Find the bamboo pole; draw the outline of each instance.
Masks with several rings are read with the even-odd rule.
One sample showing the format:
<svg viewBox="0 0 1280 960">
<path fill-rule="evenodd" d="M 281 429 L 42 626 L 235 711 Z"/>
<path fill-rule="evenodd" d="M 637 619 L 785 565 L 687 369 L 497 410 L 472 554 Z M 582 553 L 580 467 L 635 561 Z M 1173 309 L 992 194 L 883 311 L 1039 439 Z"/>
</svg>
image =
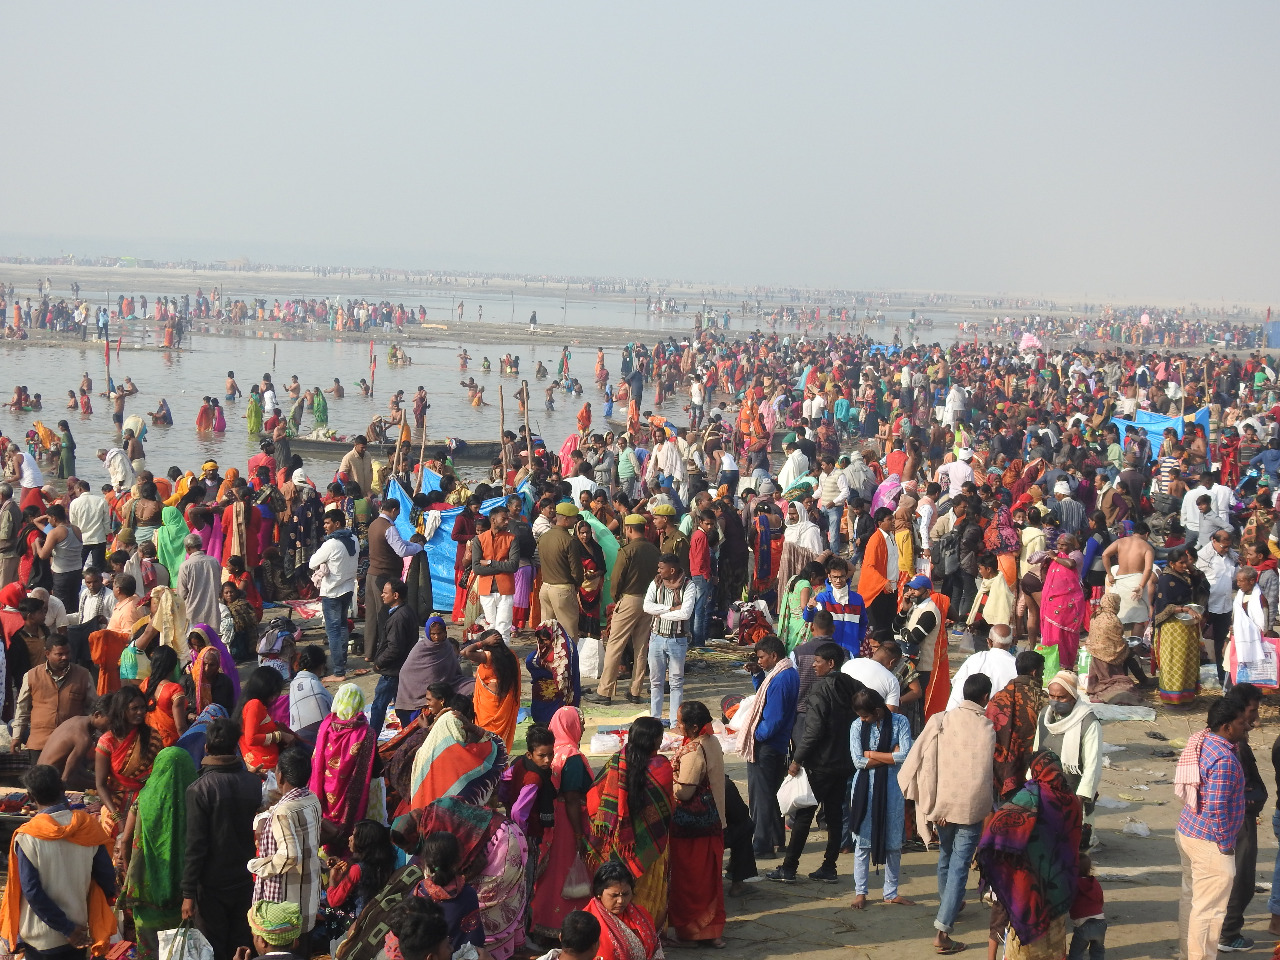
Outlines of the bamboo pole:
<svg viewBox="0 0 1280 960">
<path fill-rule="evenodd" d="M 531 399 L 527 380 L 522 380 L 522 387 L 525 395 L 524 404 L 524 423 L 526 431 L 527 462 L 526 466 L 528 474 L 532 475 L 532 465 L 534 461 L 533 454 L 532 434 L 529 423 L 529 411 Z"/>
<path fill-rule="evenodd" d="M 419 461 L 417 478 L 415 484 L 414 496 L 421 492 L 425 467 L 425 448 L 428 432 L 426 424 L 426 412 L 424 409 L 424 424 L 421 432 Z"/>
<path fill-rule="evenodd" d="M 499 440 L 500 465 L 505 483 L 505 470 L 506 466 L 504 452 L 505 454 L 505 412 L 503 386 L 500 384 L 498 389 L 499 409 L 499 431 L 500 433 Z"/>
</svg>

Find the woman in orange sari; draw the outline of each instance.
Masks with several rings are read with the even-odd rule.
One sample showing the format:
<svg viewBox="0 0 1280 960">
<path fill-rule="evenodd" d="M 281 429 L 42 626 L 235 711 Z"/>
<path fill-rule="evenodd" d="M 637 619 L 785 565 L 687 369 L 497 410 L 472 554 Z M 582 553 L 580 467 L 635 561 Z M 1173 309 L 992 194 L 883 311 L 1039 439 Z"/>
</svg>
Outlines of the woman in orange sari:
<svg viewBox="0 0 1280 960">
<path fill-rule="evenodd" d="M 174 679 L 178 674 L 178 655 L 171 647 L 161 646 L 155 652 L 150 662 L 151 675 L 143 680 L 140 688 L 147 694 L 147 723 L 160 739 L 164 747 L 174 746 L 187 727 L 187 698 L 181 684 Z"/>
<path fill-rule="evenodd" d="M 118 835 L 128 812 L 149 775 L 156 756 L 162 748 L 161 739 L 147 723 L 147 695 L 138 687 L 125 686 L 112 695 L 108 710 L 109 729 L 100 736 L 95 749 L 95 778 L 97 791 L 103 806 L 101 818 L 104 828 L 112 838 Z"/>
<path fill-rule="evenodd" d="M 583 406 L 577 414 L 577 423 L 579 434 L 585 438 L 590 430 L 592 420 L 591 403 L 586 401 Z"/>
<path fill-rule="evenodd" d="M 519 661 L 503 641 L 501 633 L 490 629 L 462 650 L 462 655 L 476 664 L 474 697 L 475 725 L 499 736 L 509 752 L 514 741 L 519 710 L 521 683 Z"/>
</svg>

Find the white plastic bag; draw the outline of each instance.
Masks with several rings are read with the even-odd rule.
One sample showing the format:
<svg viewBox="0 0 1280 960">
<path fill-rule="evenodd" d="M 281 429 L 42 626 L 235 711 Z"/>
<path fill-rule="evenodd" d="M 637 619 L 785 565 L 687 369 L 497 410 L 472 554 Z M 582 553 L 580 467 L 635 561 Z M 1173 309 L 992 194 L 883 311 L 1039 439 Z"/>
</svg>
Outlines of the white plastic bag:
<svg viewBox="0 0 1280 960">
<path fill-rule="evenodd" d="M 622 747 L 621 738 L 613 734 L 603 734 L 597 733 L 592 736 L 590 743 L 590 753 L 597 756 L 604 755 L 611 755 L 620 751 Z"/>
<path fill-rule="evenodd" d="M 603 664 L 603 641 L 598 638 L 579 638 L 578 645 L 579 670 L 581 679 L 599 680 Z"/>
<path fill-rule="evenodd" d="M 739 729 L 741 724 L 751 714 L 756 694 L 753 693 L 740 701 L 737 709 L 726 725 L 727 730 L 735 732 Z"/>
<path fill-rule="evenodd" d="M 191 926 L 187 922 L 175 929 L 158 931 L 158 957 L 162 960 L 214 960 L 213 948 L 203 933 Z"/>
<path fill-rule="evenodd" d="M 789 815 L 802 808 L 817 806 L 817 800 L 812 790 L 805 770 L 801 768 L 800 774 L 793 776 L 788 774 L 778 791 L 777 796 L 780 809 L 784 816 Z"/>
</svg>

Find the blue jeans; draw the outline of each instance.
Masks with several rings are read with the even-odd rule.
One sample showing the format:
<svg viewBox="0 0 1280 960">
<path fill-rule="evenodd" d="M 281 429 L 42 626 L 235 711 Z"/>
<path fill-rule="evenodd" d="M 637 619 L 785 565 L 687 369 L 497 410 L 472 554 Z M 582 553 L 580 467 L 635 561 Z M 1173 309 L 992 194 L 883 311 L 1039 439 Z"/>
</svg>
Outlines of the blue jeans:
<svg viewBox="0 0 1280 960">
<path fill-rule="evenodd" d="M 700 575 L 689 578 L 691 583 L 698 590 L 690 623 L 690 641 L 693 646 L 698 647 L 706 645 L 708 637 L 711 594 L 711 587 L 706 577 Z"/>
<path fill-rule="evenodd" d="M 375 738 L 381 733 L 389 706 L 394 700 L 398 691 L 398 675 L 394 676 L 380 676 L 377 682 L 370 711 L 370 728 L 374 733 Z"/>
<path fill-rule="evenodd" d="M 648 654 L 651 690 L 651 716 L 661 719 L 665 683 L 670 673 L 670 709 L 669 718 L 673 723 L 677 718 L 683 696 L 684 676 L 688 639 L 684 637 L 665 637 L 651 632 Z"/>
<path fill-rule="evenodd" d="M 1094 918 L 1085 921 L 1074 930 L 1070 944 L 1068 955 L 1068 960 L 1083 960 L 1087 946 L 1089 960 L 1105 960 L 1105 948 L 1104 939 L 1108 922 L 1104 919 Z"/>
<path fill-rule="evenodd" d="M 1278 852 L 1273 874 L 1273 882 L 1269 902 L 1269 909 L 1272 914 L 1280 914 L 1280 854 Z M 1280 809 L 1273 814 L 1272 826 L 1276 837 L 1280 840 Z"/>
<path fill-rule="evenodd" d="M 982 824 L 948 824 L 937 827 L 940 845 L 937 872 L 940 906 L 934 925 L 937 930 L 948 934 L 952 931 L 957 913 L 966 889 L 968 869 L 981 835 Z"/>
<path fill-rule="evenodd" d="M 322 609 L 330 657 L 330 668 L 333 674 L 341 677 L 345 676 L 349 633 L 347 623 L 347 614 L 353 594 L 349 592 L 337 598 L 322 597 Z"/>
<path fill-rule="evenodd" d="M 855 894 L 866 896 L 868 889 L 871 854 L 871 847 L 858 845 L 855 849 L 854 874 Z M 901 860 L 901 849 L 886 851 L 886 862 L 884 866 L 884 878 L 883 899 L 892 900 L 898 896 L 898 879 Z"/>
<path fill-rule="evenodd" d="M 828 536 L 830 548 L 833 554 L 839 554 L 843 545 L 841 524 L 844 512 L 844 504 L 836 506 L 830 506 L 823 508 L 828 518 Z"/>
</svg>

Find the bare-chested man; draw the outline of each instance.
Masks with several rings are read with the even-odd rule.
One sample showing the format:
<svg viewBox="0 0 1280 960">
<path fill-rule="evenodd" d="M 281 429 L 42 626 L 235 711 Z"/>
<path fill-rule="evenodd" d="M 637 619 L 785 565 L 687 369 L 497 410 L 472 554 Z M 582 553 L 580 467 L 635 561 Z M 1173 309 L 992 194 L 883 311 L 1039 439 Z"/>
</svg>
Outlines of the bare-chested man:
<svg viewBox="0 0 1280 960">
<path fill-rule="evenodd" d="M 1115 541 L 1106 548 L 1102 556 L 1103 567 L 1107 572 L 1107 590 L 1120 596 L 1119 618 L 1124 625 L 1131 625 L 1132 634 L 1141 636 L 1150 617 L 1150 607 L 1148 601 L 1148 586 L 1152 581 L 1154 552 L 1149 542 L 1149 528 L 1143 520 L 1137 520 L 1133 526 L 1133 535 Z M 1113 565 L 1118 567 L 1114 575 L 1110 572 Z"/>
<path fill-rule="evenodd" d="M 336 399 L 343 398 L 345 394 L 345 390 L 339 379 L 335 377 L 333 383 L 332 387 L 325 389 L 325 393 L 331 394 Z"/>
<path fill-rule="evenodd" d="M 107 698 L 100 698 L 90 709 L 89 715 L 72 717 L 58 725 L 48 738 L 40 754 L 38 763 L 53 766 L 61 771 L 65 785 L 70 789 L 79 791 L 93 789 L 95 785 L 94 758 L 95 745 L 99 735 L 110 727 L 106 712 Z"/>
</svg>

